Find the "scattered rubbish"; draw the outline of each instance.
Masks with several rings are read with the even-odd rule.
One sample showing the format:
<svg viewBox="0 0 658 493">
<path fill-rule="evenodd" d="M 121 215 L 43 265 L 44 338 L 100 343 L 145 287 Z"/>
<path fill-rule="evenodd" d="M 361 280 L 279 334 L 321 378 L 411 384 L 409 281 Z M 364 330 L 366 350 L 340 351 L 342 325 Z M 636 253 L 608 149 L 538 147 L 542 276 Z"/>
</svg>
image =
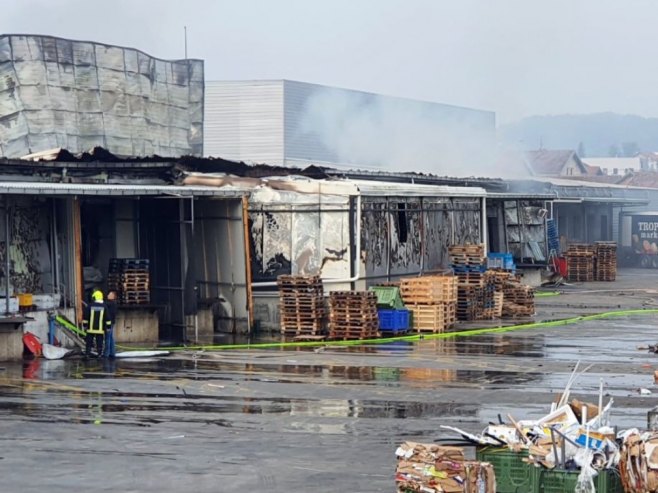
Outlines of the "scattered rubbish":
<svg viewBox="0 0 658 493">
<path fill-rule="evenodd" d="M 641 433 L 636 429 L 631 429 L 621 433 L 619 437 L 623 443 L 620 459 L 620 471 L 622 483 L 625 493 L 658 493 L 658 434 L 654 432 Z"/>
<path fill-rule="evenodd" d="M 544 417 L 534 420 L 518 420 L 508 414 L 506 423 L 500 415 L 497 424 L 491 424 L 480 434 L 473 434 L 453 427 L 441 426 L 441 428 L 453 431 L 477 446 L 477 458 L 491 462 L 502 483 L 498 485 L 498 492 L 503 493 L 520 491 L 514 485 L 525 485 L 528 491 L 575 491 L 585 493 L 600 491 L 618 491 L 607 488 L 618 476 L 617 471 L 620 454 L 614 429 L 610 425 L 609 418 L 613 399 L 603 406 L 604 388 L 602 379 L 599 386 L 598 404 L 581 401 L 570 397 L 573 386 L 579 376 L 588 371 L 591 366 L 581 370 L 579 361 L 575 366 L 562 392 Z M 559 487 L 546 489 L 548 484 Z"/>
<path fill-rule="evenodd" d="M 395 477 L 398 493 L 410 492 L 441 493 L 496 493 L 496 483 L 494 469 L 490 463 L 465 460 L 463 448 L 411 442 L 405 442 L 396 449 L 396 455 L 398 459 Z"/>
<path fill-rule="evenodd" d="M 651 390 L 644 388 L 639 388 L 638 391 L 640 395 L 650 395 L 652 394 Z"/>
<path fill-rule="evenodd" d="M 221 388 L 225 388 L 225 386 L 223 385 L 208 383 L 207 385 L 210 387 Z"/>
</svg>

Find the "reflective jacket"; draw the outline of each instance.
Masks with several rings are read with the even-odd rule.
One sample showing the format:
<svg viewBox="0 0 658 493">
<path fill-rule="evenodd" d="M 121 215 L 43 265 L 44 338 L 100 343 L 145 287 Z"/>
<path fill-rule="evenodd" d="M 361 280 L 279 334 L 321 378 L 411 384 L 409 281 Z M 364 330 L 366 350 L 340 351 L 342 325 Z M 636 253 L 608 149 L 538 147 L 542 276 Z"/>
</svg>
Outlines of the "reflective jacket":
<svg viewBox="0 0 658 493">
<path fill-rule="evenodd" d="M 112 322 L 107 313 L 107 308 L 103 302 L 92 302 L 85 308 L 83 321 L 86 329 L 86 332 L 92 334 L 104 334 L 106 328 L 109 328 Z"/>
</svg>

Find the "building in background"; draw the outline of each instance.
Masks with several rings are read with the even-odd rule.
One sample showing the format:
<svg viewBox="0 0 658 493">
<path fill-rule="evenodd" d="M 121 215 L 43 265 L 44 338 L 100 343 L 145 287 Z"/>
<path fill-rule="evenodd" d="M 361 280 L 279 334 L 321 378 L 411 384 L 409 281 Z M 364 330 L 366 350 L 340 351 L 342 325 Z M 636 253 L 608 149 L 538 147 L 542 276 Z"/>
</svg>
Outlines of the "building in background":
<svg viewBox="0 0 658 493">
<path fill-rule="evenodd" d="M 156 154 L 163 156 L 201 155 L 203 151 L 204 64 L 202 60 L 160 60 L 135 49 L 82 41 L 74 41 L 48 36 L 22 35 L 1 35 L 0 40 L 0 156 L 12 158 L 59 147 L 77 153 L 100 145 L 116 155 L 141 156 Z"/>
<path fill-rule="evenodd" d="M 527 151 L 525 154 L 526 161 L 532 176 L 551 176 L 555 177 L 562 176 L 568 177 L 575 176 L 583 176 L 588 175 L 589 171 L 576 152 L 572 150 L 560 150 L 538 149 L 540 150 Z"/>
<path fill-rule="evenodd" d="M 288 166 L 302 166 L 314 164 L 343 168 L 385 169 L 389 171 L 415 170 L 454 175 L 458 172 L 475 174 L 491 171 L 490 161 L 495 147 L 495 113 L 491 112 L 287 80 L 261 80 L 257 81 L 207 81 L 204 126 L 204 154 L 252 163 L 265 163 Z"/>
</svg>

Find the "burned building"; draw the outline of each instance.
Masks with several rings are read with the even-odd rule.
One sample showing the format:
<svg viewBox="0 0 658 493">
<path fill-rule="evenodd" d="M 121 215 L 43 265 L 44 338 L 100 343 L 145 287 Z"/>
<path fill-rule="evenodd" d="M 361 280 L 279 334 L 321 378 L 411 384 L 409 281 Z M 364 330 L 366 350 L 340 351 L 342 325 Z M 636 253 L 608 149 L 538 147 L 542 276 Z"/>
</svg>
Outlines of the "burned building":
<svg viewBox="0 0 658 493">
<path fill-rule="evenodd" d="M 202 60 L 161 60 L 135 49 L 84 41 L 75 41 L 49 36 L 27 35 L 1 35 L 0 43 L 0 156 L 14 158 L 59 147 L 75 153 L 101 146 L 118 155 L 129 156 L 146 156 L 156 154 L 163 156 L 202 155 L 203 146 L 204 65 Z"/>
</svg>

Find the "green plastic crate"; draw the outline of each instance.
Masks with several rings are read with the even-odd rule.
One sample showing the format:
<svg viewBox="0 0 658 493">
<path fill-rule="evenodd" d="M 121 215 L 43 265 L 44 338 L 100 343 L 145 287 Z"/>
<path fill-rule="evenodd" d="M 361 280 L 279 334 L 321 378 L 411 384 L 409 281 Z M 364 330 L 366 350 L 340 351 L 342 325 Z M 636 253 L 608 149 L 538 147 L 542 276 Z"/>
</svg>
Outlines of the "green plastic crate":
<svg viewBox="0 0 658 493">
<path fill-rule="evenodd" d="M 524 462 L 523 459 L 528 457 L 528 451 L 514 452 L 506 448 L 498 447 L 479 447 L 476 451 L 476 460 L 489 463 L 493 466 L 496 478 L 496 489 L 497 493 L 533 493 L 535 489 L 533 470 L 535 467 Z"/>
<path fill-rule="evenodd" d="M 375 293 L 377 297 L 377 305 L 379 308 L 396 309 L 402 309 L 405 307 L 401 297 L 399 288 L 392 286 L 374 286 L 369 288 L 369 290 Z"/>
<path fill-rule="evenodd" d="M 576 485 L 580 471 L 549 470 L 533 467 L 534 481 L 536 488 L 534 493 L 562 493 L 575 491 Z M 597 493 L 623 493 L 623 488 L 619 472 L 615 470 L 600 471 L 594 479 L 594 485 Z"/>
</svg>

